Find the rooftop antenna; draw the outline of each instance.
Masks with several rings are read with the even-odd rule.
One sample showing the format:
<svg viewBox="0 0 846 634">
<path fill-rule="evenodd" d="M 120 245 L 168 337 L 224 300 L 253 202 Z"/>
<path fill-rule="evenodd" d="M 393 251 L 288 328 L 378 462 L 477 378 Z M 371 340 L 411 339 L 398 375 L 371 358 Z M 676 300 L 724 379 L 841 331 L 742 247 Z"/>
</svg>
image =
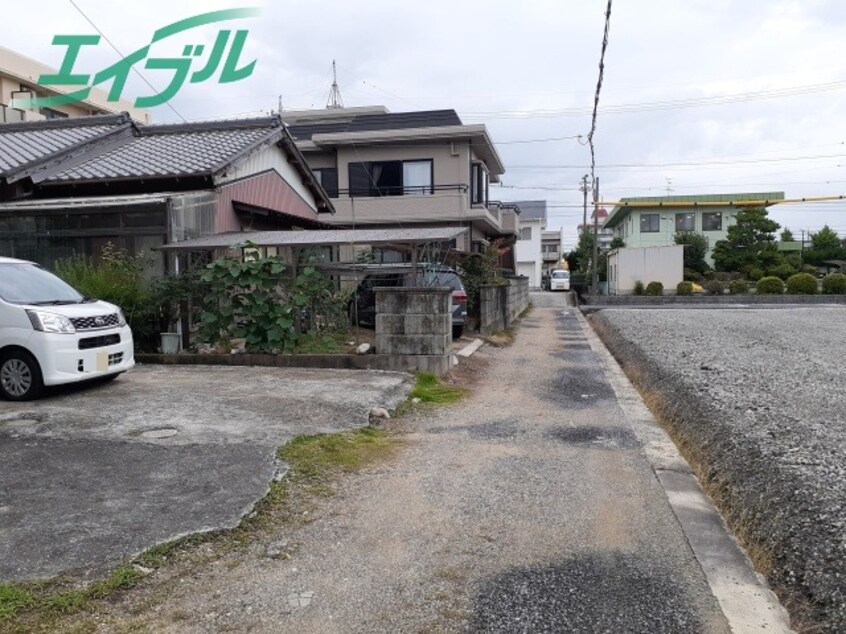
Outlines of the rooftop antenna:
<svg viewBox="0 0 846 634">
<path fill-rule="evenodd" d="M 672 178 L 670 177 L 665 177 L 666 183 L 666 189 L 665 187 L 668 196 L 674 191 L 672 188 Z"/>
<path fill-rule="evenodd" d="M 336 64 L 334 58 L 332 62 L 333 81 L 326 107 L 328 109 L 339 109 L 344 107 L 343 102 L 337 82 L 336 69 Z"/>
</svg>

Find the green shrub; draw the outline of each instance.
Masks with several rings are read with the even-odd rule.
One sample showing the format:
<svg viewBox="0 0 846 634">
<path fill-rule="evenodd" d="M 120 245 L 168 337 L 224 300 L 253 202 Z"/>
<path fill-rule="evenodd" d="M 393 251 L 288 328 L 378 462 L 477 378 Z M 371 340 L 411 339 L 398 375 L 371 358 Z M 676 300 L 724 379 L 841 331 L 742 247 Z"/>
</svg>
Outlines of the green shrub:
<svg viewBox="0 0 846 634">
<path fill-rule="evenodd" d="M 808 273 L 817 277 L 820 275 L 819 271 L 817 267 L 809 264 L 806 264 L 801 267 L 800 272 Z"/>
<path fill-rule="evenodd" d="M 782 263 L 771 267 L 768 270 L 768 275 L 777 277 L 781 279 L 781 280 L 785 280 L 796 273 L 796 271 L 791 265 L 786 263 Z"/>
<path fill-rule="evenodd" d="M 721 282 L 727 282 L 731 280 L 733 274 L 728 272 L 716 272 L 714 276 L 714 280 Z"/>
<path fill-rule="evenodd" d="M 816 279 L 811 275 L 807 273 L 799 273 L 789 277 L 786 283 L 786 289 L 788 294 L 793 294 L 812 295 L 818 293 L 818 287 Z"/>
<path fill-rule="evenodd" d="M 676 294 L 680 296 L 687 296 L 692 295 L 693 291 L 693 283 L 690 281 L 682 281 L 677 284 L 676 290 Z"/>
<path fill-rule="evenodd" d="M 725 289 L 725 285 L 723 281 L 720 281 L 715 279 L 704 282 L 703 288 L 710 294 L 717 295 L 722 295 Z"/>
<path fill-rule="evenodd" d="M 149 285 L 144 278 L 144 258 L 137 256 L 133 256 L 111 243 L 105 243 L 98 261 L 78 255 L 56 261 L 54 265 L 55 274 L 86 296 L 115 304 L 121 308 L 133 333 L 135 348 L 142 350 L 155 349 L 155 340 L 160 328 L 159 323 L 159 307 Z"/>
<path fill-rule="evenodd" d="M 825 294 L 846 294 L 846 275 L 839 273 L 832 273 L 825 276 L 822 281 L 822 292 Z"/>
<path fill-rule="evenodd" d="M 683 280 L 688 281 L 699 283 L 705 280 L 702 274 L 692 269 L 688 268 L 684 268 L 683 273 Z"/>
<path fill-rule="evenodd" d="M 659 296 L 663 295 L 663 283 L 656 281 L 652 281 L 647 284 L 645 291 L 645 294 L 651 296 Z"/>
<path fill-rule="evenodd" d="M 711 280 L 715 279 L 716 272 L 713 270 L 706 270 L 703 274 L 703 278 L 706 280 Z"/>
<path fill-rule="evenodd" d="M 760 279 L 757 283 L 757 293 L 764 295 L 781 295 L 784 291 L 784 283 L 780 278 L 773 276 L 768 276 Z"/>
<path fill-rule="evenodd" d="M 733 295 L 739 295 L 748 293 L 749 288 L 748 283 L 744 280 L 740 279 L 736 279 L 731 282 L 729 286 L 730 293 Z"/>
<path fill-rule="evenodd" d="M 754 265 L 748 265 L 750 266 L 745 266 L 743 271 L 746 275 L 748 279 L 753 281 L 757 281 L 765 276 L 764 270 L 759 267 Z"/>
<path fill-rule="evenodd" d="M 645 291 L 644 284 L 640 281 L 636 281 L 633 288 L 633 294 L 639 296 L 644 295 Z"/>
</svg>

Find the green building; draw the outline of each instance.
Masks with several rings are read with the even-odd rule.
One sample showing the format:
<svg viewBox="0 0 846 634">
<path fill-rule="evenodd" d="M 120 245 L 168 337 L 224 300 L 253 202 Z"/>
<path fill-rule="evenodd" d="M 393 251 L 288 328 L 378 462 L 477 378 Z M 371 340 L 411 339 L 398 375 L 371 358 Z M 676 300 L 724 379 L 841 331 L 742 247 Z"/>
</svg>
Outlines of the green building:
<svg viewBox="0 0 846 634">
<path fill-rule="evenodd" d="M 727 194 L 622 198 L 605 221 L 603 228 L 612 229 L 615 237 L 621 238 L 627 247 L 641 247 L 666 246 L 674 244 L 674 235 L 681 232 L 695 232 L 703 234 L 708 239 L 709 249 L 706 259 L 713 266 L 713 249 L 716 242 L 726 238 L 728 227 L 734 224 L 738 209 L 749 206 L 767 207 L 784 199 L 784 192 L 755 192 Z"/>
</svg>

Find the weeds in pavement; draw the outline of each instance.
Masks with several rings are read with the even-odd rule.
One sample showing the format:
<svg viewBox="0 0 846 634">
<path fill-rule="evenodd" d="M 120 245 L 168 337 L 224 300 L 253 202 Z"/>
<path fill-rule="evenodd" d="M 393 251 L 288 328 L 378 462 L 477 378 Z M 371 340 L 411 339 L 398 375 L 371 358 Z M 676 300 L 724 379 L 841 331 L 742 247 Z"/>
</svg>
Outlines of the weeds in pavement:
<svg viewBox="0 0 846 634">
<path fill-rule="evenodd" d="M 419 398 L 423 403 L 440 404 L 448 404 L 453 403 L 460 399 L 467 391 L 463 388 L 458 386 L 446 384 L 440 381 L 434 374 L 426 373 L 419 373 L 416 383 L 409 396 L 410 399 Z"/>
</svg>

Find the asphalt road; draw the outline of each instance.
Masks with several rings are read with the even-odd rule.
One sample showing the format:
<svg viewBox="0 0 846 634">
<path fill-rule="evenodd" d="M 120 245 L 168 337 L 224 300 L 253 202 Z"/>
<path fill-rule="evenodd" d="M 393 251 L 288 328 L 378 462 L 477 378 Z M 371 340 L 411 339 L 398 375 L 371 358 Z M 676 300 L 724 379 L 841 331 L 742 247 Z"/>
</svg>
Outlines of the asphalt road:
<svg viewBox="0 0 846 634">
<path fill-rule="evenodd" d="M 398 421 L 408 442 L 395 461 L 346 478 L 337 497 L 324 501 L 308 523 L 281 535 L 291 559 L 268 558 L 259 553 L 197 572 L 160 605 L 136 616 L 138 623 L 160 632 L 369 632 L 515 632 L 728 634 L 730 627 L 645 452 L 605 371 L 605 360 L 592 349 L 586 325 L 560 296 L 544 294 L 532 298 L 536 307 L 521 325 L 514 345 L 505 349 L 482 348 L 473 359 L 481 373 L 470 397 L 452 406 L 424 411 Z"/>
<path fill-rule="evenodd" d="M 366 425 L 371 406 L 394 407 L 411 387 L 409 375 L 385 372 L 234 367 L 141 366 L 110 383 L 56 389 L 42 401 L 18 404 L 0 402 L 0 581 L 40 579 L 72 571 L 83 573 L 103 571 L 152 546 L 188 533 L 234 526 L 266 492 L 273 475 L 286 467 L 275 462 L 275 450 L 296 435 L 328 432 Z"/>
</svg>

